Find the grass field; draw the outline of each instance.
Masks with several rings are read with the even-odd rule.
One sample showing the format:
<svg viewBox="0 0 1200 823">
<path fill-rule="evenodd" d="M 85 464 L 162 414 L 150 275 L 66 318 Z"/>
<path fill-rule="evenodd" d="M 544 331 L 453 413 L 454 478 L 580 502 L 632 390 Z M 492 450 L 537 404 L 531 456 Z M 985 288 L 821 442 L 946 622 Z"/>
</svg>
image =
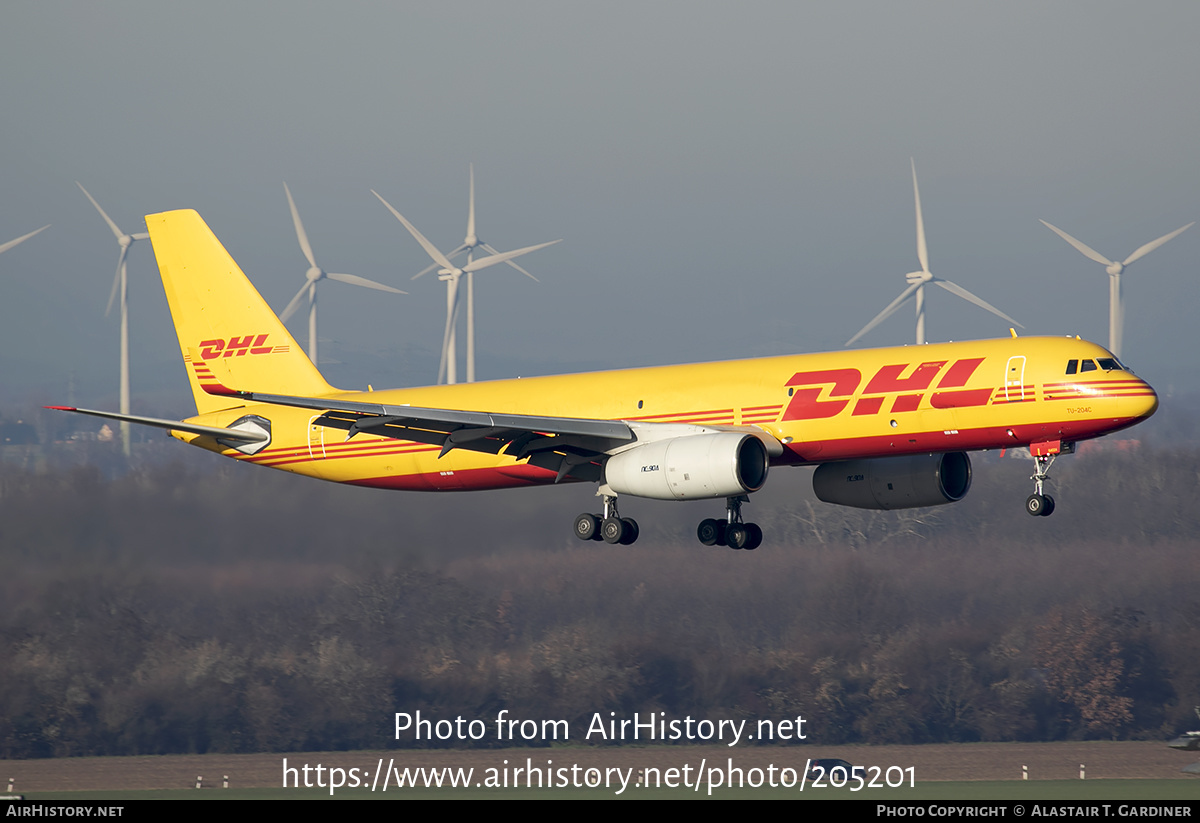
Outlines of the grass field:
<svg viewBox="0 0 1200 823">
<path fill-rule="evenodd" d="M 1083 800 L 1096 802 L 1200 800 L 1200 780 L 1179 771 L 1196 759 L 1195 753 L 1173 751 L 1159 741 L 1116 743 L 997 744 L 822 747 L 608 747 L 489 750 L 439 750 L 55 759 L 2 762 L 0 780 L 12 779 L 15 791 L 30 799 L 118 801 L 144 799 L 228 800 L 263 799 L 330 799 L 329 788 L 303 788 L 303 766 L 323 765 L 326 786 L 329 768 L 359 769 L 360 783 L 370 785 L 373 773 L 393 769 L 473 769 L 469 788 L 396 788 L 394 781 L 386 791 L 338 787 L 332 799 L 667 799 L 708 798 L 707 781 L 694 788 L 698 771 L 733 766 L 747 781 L 762 782 L 768 768 L 802 770 L 807 758 L 842 757 L 857 765 L 901 768 L 915 776 L 915 786 L 852 789 L 823 787 L 787 788 L 713 786 L 711 796 L 717 799 L 832 799 L 910 801 L 998 800 L 1013 801 Z M 624 773 L 629 784 L 622 792 L 619 775 L 609 787 L 525 788 L 502 788 L 500 778 L 506 775 L 511 787 L 515 768 L 576 769 L 574 776 Z M 301 787 L 282 787 L 284 757 Z M 644 774 L 680 788 L 635 786 Z M 203 789 L 194 788 L 198 776 L 203 776 Z M 685 766 L 689 788 L 681 787 Z M 219 788 L 228 775 L 231 789 Z M 490 774 L 497 787 L 485 787 Z M 310 782 L 317 782 L 316 771 L 309 771 Z"/>
<path fill-rule="evenodd" d="M 845 789 L 799 790 L 776 788 L 714 789 L 711 799 L 736 800 L 772 799 L 888 801 L 1065 801 L 1158 803 L 1174 800 L 1200 802 L 1200 783 L 1172 780 L 1136 780 L 926 782 L 910 788 L 852 791 Z M 442 800 L 611 799 L 664 800 L 710 799 L 703 785 L 698 791 L 688 788 L 631 788 L 619 795 L 608 789 L 392 789 L 385 793 L 359 789 L 343 789 L 331 797 L 327 789 L 272 789 L 103 791 L 30 793 L 26 799 L 36 800 L 116 802 L 138 800 L 277 800 L 281 799 L 336 800 Z"/>
</svg>

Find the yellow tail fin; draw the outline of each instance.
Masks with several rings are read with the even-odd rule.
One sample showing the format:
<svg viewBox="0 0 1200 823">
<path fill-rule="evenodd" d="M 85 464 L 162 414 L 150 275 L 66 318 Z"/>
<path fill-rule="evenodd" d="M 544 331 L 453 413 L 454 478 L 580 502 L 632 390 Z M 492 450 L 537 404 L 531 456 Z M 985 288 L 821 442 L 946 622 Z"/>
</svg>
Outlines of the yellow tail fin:
<svg viewBox="0 0 1200 823">
<path fill-rule="evenodd" d="M 233 388 L 256 392 L 311 396 L 337 391 L 329 385 L 199 215 L 191 209 L 148 215 L 146 221 L 199 414 L 230 408 L 231 398 L 208 394 L 202 389 L 190 352 L 210 364 L 218 360 Z"/>
</svg>

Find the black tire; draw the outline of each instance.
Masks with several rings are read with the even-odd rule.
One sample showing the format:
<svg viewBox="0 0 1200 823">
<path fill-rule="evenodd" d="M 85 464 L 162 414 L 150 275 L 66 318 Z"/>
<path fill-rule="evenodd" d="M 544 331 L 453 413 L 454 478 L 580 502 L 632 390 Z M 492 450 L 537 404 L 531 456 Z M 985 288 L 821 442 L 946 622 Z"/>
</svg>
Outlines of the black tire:
<svg viewBox="0 0 1200 823">
<path fill-rule="evenodd" d="M 1055 503 L 1054 498 L 1049 495 L 1044 495 L 1045 504 L 1040 516 L 1050 516 L 1053 512 L 1055 508 Z"/>
<path fill-rule="evenodd" d="M 744 548 L 745 550 L 750 551 L 758 548 L 761 544 L 763 537 L 762 529 L 756 524 L 751 523 L 745 525 L 749 534 L 749 538 Z"/>
<path fill-rule="evenodd" d="M 702 544 L 707 546 L 724 545 L 724 522 L 709 518 L 702 521 L 697 528 L 697 537 Z"/>
<path fill-rule="evenodd" d="M 574 525 L 575 536 L 582 540 L 593 540 L 598 538 L 599 528 L 599 518 L 592 514 L 588 513 L 582 513 L 576 519 Z"/>
<path fill-rule="evenodd" d="M 1046 498 L 1037 494 L 1033 494 L 1028 497 L 1026 501 L 1026 511 L 1033 516 L 1040 516 L 1044 515 L 1047 505 Z"/>
<path fill-rule="evenodd" d="M 635 520 L 631 518 L 621 518 L 624 525 L 624 529 L 622 537 L 620 541 L 621 545 L 631 545 L 638 539 L 640 532 L 639 526 Z"/>
<path fill-rule="evenodd" d="M 728 524 L 725 533 L 726 544 L 732 549 L 737 550 L 744 549 L 749 542 L 750 536 L 748 529 L 744 524 Z"/>
<path fill-rule="evenodd" d="M 620 543 L 625 532 L 625 526 L 621 519 L 614 517 L 610 517 L 603 520 L 600 525 L 600 531 L 602 539 L 607 543 L 614 545 Z"/>
</svg>

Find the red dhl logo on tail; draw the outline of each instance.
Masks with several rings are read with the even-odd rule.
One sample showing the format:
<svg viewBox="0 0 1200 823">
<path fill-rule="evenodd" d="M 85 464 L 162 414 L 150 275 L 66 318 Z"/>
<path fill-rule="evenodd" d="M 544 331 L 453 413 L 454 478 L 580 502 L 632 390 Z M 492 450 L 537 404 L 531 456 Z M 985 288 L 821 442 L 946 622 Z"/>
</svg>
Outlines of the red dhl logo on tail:
<svg viewBox="0 0 1200 823">
<path fill-rule="evenodd" d="M 275 351 L 282 352 L 288 350 L 287 346 L 275 346 L 265 345 L 269 334 L 260 334 L 241 337 L 232 337 L 227 340 L 221 339 L 206 340 L 199 343 L 199 348 L 202 359 L 209 360 L 221 357 L 245 356 L 247 354 L 256 355 L 269 354 Z"/>
<path fill-rule="evenodd" d="M 948 391 L 933 391 L 929 404 L 940 409 L 987 405 L 992 393 L 992 388 L 950 391 L 964 386 L 985 358 L 956 360 L 946 369 L 948 361 L 923 362 L 912 369 L 912 364 L 896 364 L 882 366 L 867 383 L 862 395 L 857 401 L 851 415 L 867 415 L 879 413 L 890 395 L 896 395 L 890 408 L 891 412 L 915 411 L 939 374 L 943 375 L 936 388 Z M 783 420 L 804 420 L 829 418 L 838 415 L 847 408 L 863 380 L 862 373 L 853 367 L 797 373 L 785 385 L 794 388 L 793 397 L 783 415 Z M 827 399 L 819 399 L 828 386 Z M 911 368 L 911 373 L 903 376 Z"/>
</svg>

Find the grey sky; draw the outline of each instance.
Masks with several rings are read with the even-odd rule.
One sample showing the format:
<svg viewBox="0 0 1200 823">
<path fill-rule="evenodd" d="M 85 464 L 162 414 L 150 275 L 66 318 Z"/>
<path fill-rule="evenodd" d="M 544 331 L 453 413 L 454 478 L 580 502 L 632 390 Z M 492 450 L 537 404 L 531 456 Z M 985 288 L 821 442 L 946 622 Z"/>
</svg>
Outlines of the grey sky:
<svg viewBox="0 0 1200 823">
<path fill-rule="evenodd" d="M 1199 217 L 1200 4 L 1158 3 L 535 3 L 62 3 L 8 4 L 0 32 L 0 92 L 4 113 L 0 243 L 50 222 L 52 229 L 0 257 L 0 366 L 5 398 L 37 391 L 57 401 L 73 369 L 82 402 L 116 404 L 117 317 L 102 317 L 118 254 L 115 241 L 73 182 L 79 179 L 126 232 L 141 231 L 143 213 L 187 206 L 199 210 L 273 307 L 280 310 L 301 285 L 304 269 L 281 184 L 290 184 L 320 264 L 410 290 L 408 298 L 322 282 L 320 325 L 327 377 L 349 389 L 398 377 L 433 382 L 444 314 L 444 286 L 432 278 L 408 280 L 429 261 L 367 189 L 376 188 L 444 250 L 464 235 L 468 161 L 476 164 L 480 236 L 502 250 L 562 237 L 565 242 L 523 260 L 541 285 L 501 266 L 479 276 L 480 377 L 821 350 L 839 347 L 903 289 L 903 274 L 917 268 L 908 157 L 917 160 L 933 274 L 954 280 L 1023 322 L 1027 333 L 1073 333 L 1107 341 L 1107 276 L 1036 221 L 1043 217 L 1114 259 Z M 1135 264 L 1126 276 L 1125 360 L 1161 388 L 1200 388 L 1200 325 L 1195 322 L 1200 229 L 1194 229 Z M 148 243 L 130 254 L 134 408 L 182 395 L 184 376 Z M 930 340 L 1004 335 L 1005 323 L 941 292 L 928 298 Z M 869 347 L 911 342 L 914 320 L 907 308 L 862 340 Z M 290 324 L 303 344 L 303 317 Z"/>
</svg>

